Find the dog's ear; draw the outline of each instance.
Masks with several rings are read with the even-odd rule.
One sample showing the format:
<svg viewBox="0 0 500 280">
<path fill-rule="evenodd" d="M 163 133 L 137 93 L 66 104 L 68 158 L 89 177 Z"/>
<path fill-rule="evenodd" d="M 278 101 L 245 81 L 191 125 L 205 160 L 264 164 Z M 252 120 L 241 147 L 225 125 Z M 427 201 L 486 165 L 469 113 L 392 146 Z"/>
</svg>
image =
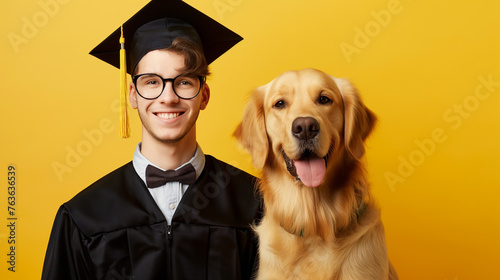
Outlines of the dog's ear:
<svg viewBox="0 0 500 280">
<path fill-rule="evenodd" d="M 269 144 L 265 124 L 263 101 L 266 86 L 262 86 L 254 90 L 250 100 L 245 109 L 243 117 L 241 122 L 238 126 L 233 134 L 245 149 L 251 154 L 254 167 L 261 170 L 263 168 L 269 152 Z"/>
<path fill-rule="evenodd" d="M 334 78 L 343 96 L 344 110 L 344 134 L 345 148 L 355 159 L 360 160 L 363 156 L 365 152 L 364 143 L 365 139 L 369 136 L 373 129 L 377 120 L 375 114 L 365 106 L 357 89 L 346 79 L 342 78 L 343 79 Z"/>
</svg>

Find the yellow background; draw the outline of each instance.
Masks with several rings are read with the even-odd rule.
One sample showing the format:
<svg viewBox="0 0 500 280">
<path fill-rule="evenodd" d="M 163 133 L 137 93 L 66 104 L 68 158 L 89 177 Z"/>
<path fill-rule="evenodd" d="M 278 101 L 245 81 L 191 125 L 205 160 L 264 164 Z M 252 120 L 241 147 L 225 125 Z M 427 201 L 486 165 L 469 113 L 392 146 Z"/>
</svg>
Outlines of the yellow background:
<svg viewBox="0 0 500 280">
<path fill-rule="evenodd" d="M 348 77 L 357 85 L 366 103 L 380 117 L 378 127 L 368 142 L 367 159 L 372 190 L 381 207 L 390 257 L 402 279 L 435 279 L 439 280 L 500 279 L 500 126 L 499 122 L 500 94 L 500 22 L 498 1 L 350 0 L 321 1 L 213 0 L 189 0 L 191 4 L 243 36 L 244 40 L 211 65 L 212 75 L 208 80 L 212 94 L 209 106 L 201 115 L 198 124 L 198 139 L 205 151 L 254 174 L 248 155 L 240 149 L 231 135 L 240 119 L 250 90 L 269 81 L 285 70 L 313 67 L 339 77 Z M 39 279 L 45 251 L 56 210 L 59 206 L 95 180 L 132 159 L 133 152 L 140 139 L 140 124 L 135 112 L 131 111 L 133 138 L 126 140 L 120 139 L 117 109 L 118 91 L 118 70 L 89 55 L 90 50 L 143 6 L 147 0 L 27 0 L 4 2 L 0 14 L 0 125 L 0 279 Z M 8 272 L 7 168 L 11 163 L 17 167 L 16 228 L 16 273 Z M 490 80 L 489 88 L 481 80 Z"/>
</svg>

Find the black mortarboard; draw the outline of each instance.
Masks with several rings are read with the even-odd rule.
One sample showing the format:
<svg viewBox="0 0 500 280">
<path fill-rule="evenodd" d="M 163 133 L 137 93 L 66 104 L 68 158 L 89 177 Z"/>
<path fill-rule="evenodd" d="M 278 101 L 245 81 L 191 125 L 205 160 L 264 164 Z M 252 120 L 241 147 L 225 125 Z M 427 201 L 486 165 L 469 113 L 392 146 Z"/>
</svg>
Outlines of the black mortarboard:
<svg viewBox="0 0 500 280">
<path fill-rule="evenodd" d="M 123 36 L 125 39 L 125 49 L 129 52 L 132 42 L 132 38 L 138 28 L 148 23 L 163 18 L 174 18 L 185 22 L 193 26 L 198 33 L 200 38 L 207 63 L 209 64 L 232 47 L 237 43 L 243 39 L 240 36 L 206 15 L 181 0 L 152 0 L 138 12 L 123 24 Z M 91 51 L 90 54 L 118 68 L 119 68 L 120 32 L 120 26 L 115 31 Z M 145 46 L 145 51 L 148 47 L 165 48 L 170 45 L 154 44 L 155 40 L 163 40 L 157 36 L 159 31 L 148 34 L 144 33 L 142 39 L 150 46 Z M 134 65 L 130 65 L 131 61 L 128 58 L 127 65 L 130 73 Z M 156 49 L 154 48 L 147 50 L 150 51 Z"/>
<path fill-rule="evenodd" d="M 196 45 L 201 45 L 208 65 L 236 44 L 243 39 L 240 36 L 191 6 L 180 0 L 151 0 L 151 1 L 109 36 L 91 51 L 90 54 L 118 68 L 125 69 L 119 65 L 126 64 L 129 75 L 141 58 L 150 51 L 169 47 L 174 39 L 178 37 L 184 37 Z M 128 126 L 124 119 L 128 119 L 126 111 L 126 99 L 125 71 L 122 70 L 121 90 L 122 94 L 122 108 L 125 108 L 122 112 L 122 137 L 128 137 Z M 125 49 L 129 54 L 125 59 Z M 121 50 L 121 42 L 125 40 Z"/>
</svg>

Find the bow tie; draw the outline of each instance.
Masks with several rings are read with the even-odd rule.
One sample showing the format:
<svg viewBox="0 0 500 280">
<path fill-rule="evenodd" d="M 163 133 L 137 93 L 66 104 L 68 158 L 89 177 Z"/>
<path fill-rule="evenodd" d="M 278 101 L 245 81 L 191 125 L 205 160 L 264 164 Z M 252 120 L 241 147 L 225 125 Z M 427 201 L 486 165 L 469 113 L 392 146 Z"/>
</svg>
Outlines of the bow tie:
<svg viewBox="0 0 500 280">
<path fill-rule="evenodd" d="M 191 164 L 187 164 L 177 170 L 169 170 L 163 171 L 149 164 L 146 169 L 146 180 L 148 188 L 154 188 L 165 185 L 168 182 L 179 182 L 183 184 L 193 184 L 196 180 L 196 172 L 194 168 Z"/>
</svg>

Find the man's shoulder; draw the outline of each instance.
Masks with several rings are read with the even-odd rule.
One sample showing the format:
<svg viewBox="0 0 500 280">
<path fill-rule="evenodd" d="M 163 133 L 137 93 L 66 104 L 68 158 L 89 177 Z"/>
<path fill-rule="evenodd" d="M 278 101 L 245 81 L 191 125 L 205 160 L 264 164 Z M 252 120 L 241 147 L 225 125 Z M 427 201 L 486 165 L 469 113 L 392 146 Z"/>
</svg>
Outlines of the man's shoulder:
<svg viewBox="0 0 500 280">
<path fill-rule="evenodd" d="M 117 189 L 124 184 L 122 183 L 126 180 L 125 176 L 126 177 L 130 171 L 133 171 L 131 162 L 130 162 L 116 169 L 102 177 L 81 191 L 71 199 L 64 204 L 72 206 L 80 204 L 85 204 L 91 202 L 96 202 L 96 199 L 101 199 L 103 194 L 112 195 L 116 194 Z"/>
<path fill-rule="evenodd" d="M 177 217 L 182 218 L 188 217 L 194 223 L 198 222 L 202 224 L 208 221 L 212 225 L 224 226 L 249 229 L 252 223 L 260 217 L 261 207 L 261 203 L 260 196 L 256 188 L 257 178 L 244 171 L 207 154 L 203 174 L 196 183 L 188 189 L 179 207 Z M 182 221 L 174 217 L 174 221 Z"/>
<path fill-rule="evenodd" d="M 124 227 L 155 223 L 164 219 L 154 208 L 148 207 L 150 197 L 142 181 L 136 173 L 131 162 L 130 162 L 104 176 L 83 190 L 66 203 L 64 205 L 75 223 L 85 235 L 90 236 L 99 233 L 112 231 Z"/>
<path fill-rule="evenodd" d="M 258 197 L 258 194 L 256 190 L 259 180 L 258 178 L 234 166 L 216 158 L 210 155 L 206 155 L 206 159 L 205 171 L 208 177 L 216 183 L 225 187 L 228 186 L 228 190 L 235 189 L 234 191 L 245 192 L 249 195 L 256 196 Z"/>
<path fill-rule="evenodd" d="M 256 182 L 257 178 L 254 176 L 234 166 L 216 158 L 216 157 L 210 155 L 206 155 L 206 160 L 208 164 L 209 168 L 213 172 L 225 172 L 228 176 L 235 177 L 240 177 L 243 182 L 247 182 L 253 184 Z"/>
</svg>

